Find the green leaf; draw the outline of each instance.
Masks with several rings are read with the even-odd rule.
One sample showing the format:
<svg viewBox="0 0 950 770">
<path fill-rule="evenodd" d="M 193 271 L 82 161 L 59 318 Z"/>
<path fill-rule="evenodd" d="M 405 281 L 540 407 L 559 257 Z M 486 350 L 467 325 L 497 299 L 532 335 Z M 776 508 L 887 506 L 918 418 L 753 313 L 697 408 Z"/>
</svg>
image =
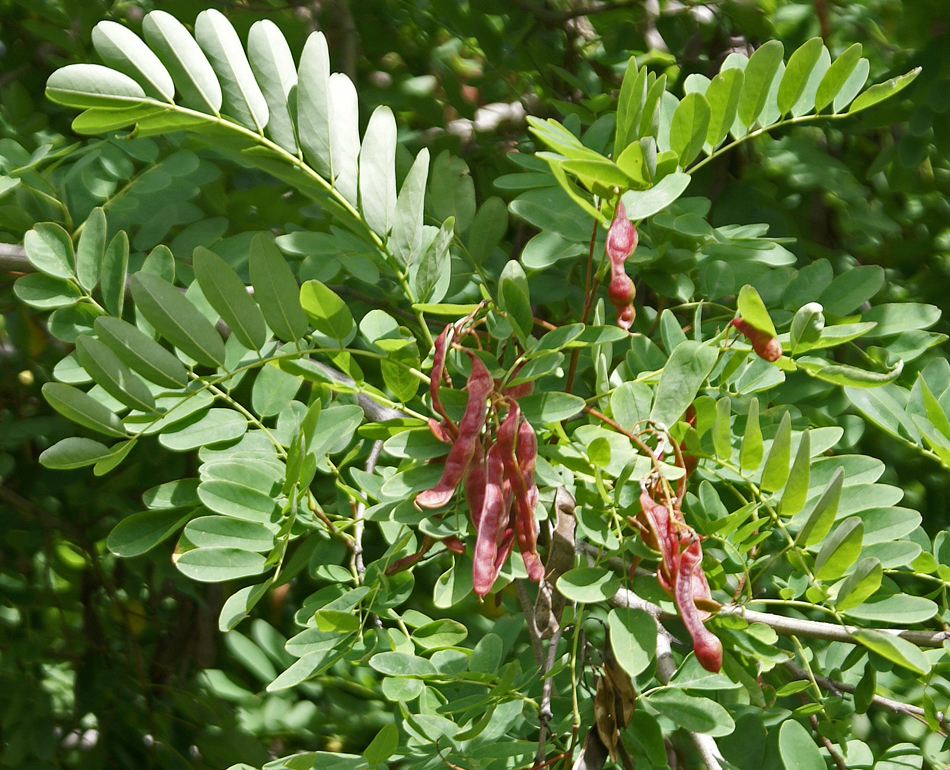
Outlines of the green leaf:
<svg viewBox="0 0 950 770">
<path fill-rule="evenodd" d="M 499 279 L 499 305 L 508 315 L 509 320 L 513 322 L 521 339 L 526 340 L 530 334 L 534 324 L 528 288 L 527 278 L 523 269 L 519 262 L 515 260 L 509 260 L 505 265 Z"/>
<path fill-rule="evenodd" d="M 735 723 L 724 707 L 709 698 L 699 697 L 688 695 L 678 688 L 668 687 L 656 690 L 643 698 L 651 707 L 680 727 L 693 732 L 707 734 L 715 737 L 731 734 L 735 728 Z"/>
<path fill-rule="evenodd" d="M 839 114 L 853 101 L 862 90 L 867 82 L 868 77 L 870 70 L 870 63 L 868 59 L 863 58 L 858 61 L 857 65 L 851 73 L 838 93 L 835 97 L 832 107 L 834 113 Z"/>
<path fill-rule="evenodd" d="M 157 276 L 169 283 L 174 283 L 175 279 L 176 264 L 174 255 L 171 251 L 169 247 L 163 244 L 157 244 L 150 252 L 144 261 L 141 268 L 142 272 Z"/>
<path fill-rule="evenodd" d="M 710 118 L 706 138 L 707 143 L 714 149 L 725 139 L 735 121 L 744 79 L 744 70 L 737 68 L 729 68 L 722 71 L 712 79 L 705 93 L 706 98 L 710 107 Z"/>
<path fill-rule="evenodd" d="M 848 616 L 867 623 L 879 623 L 895 625 L 910 625 L 924 622 L 934 617 L 940 609 L 936 603 L 928 598 L 906 594 L 894 594 L 886 596 L 876 596 L 866 601 L 859 606 L 845 611 Z"/>
<path fill-rule="evenodd" d="M 332 73 L 329 78 L 328 106 L 331 119 L 329 124 L 330 152 L 333 186 L 344 199 L 354 206 L 358 204 L 358 159 L 360 152 L 358 97 L 352 81 L 344 73 Z"/>
<path fill-rule="evenodd" d="M 132 373 L 128 366 L 105 344 L 99 340 L 85 335 L 80 335 L 76 341 L 76 351 L 79 362 L 93 380 L 115 399 L 135 409 L 146 412 L 155 412 L 155 402 L 151 392 L 142 380 Z"/>
<path fill-rule="evenodd" d="M 129 28 L 112 21 L 101 21 L 92 30 L 92 40 L 97 52 L 106 65 L 130 77 L 140 85 L 147 96 L 167 102 L 174 102 L 175 87 L 171 76 L 154 52 Z"/>
<path fill-rule="evenodd" d="M 214 327 L 188 299 L 171 284 L 159 277 L 145 272 L 139 272 L 132 276 L 131 289 L 136 308 L 162 336 L 200 364 L 208 366 L 223 366 L 225 358 L 224 343 Z"/>
<path fill-rule="evenodd" d="M 751 128 L 765 109 L 771 87 L 783 57 L 784 47 L 779 40 L 771 40 L 759 47 L 749 59 L 744 71 L 744 79 L 737 112 L 738 118 L 745 127 Z"/>
<path fill-rule="evenodd" d="M 737 302 L 739 314 L 743 320 L 756 329 L 767 333 L 772 337 L 776 336 L 775 328 L 763 301 L 756 290 L 750 285 L 746 284 L 740 290 Z"/>
<path fill-rule="evenodd" d="M 107 222 L 102 207 L 97 207 L 92 210 L 87 218 L 78 242 L 76 253 L 76 272 L 80 285 L 90 292 L 98 283 L 101 266 L 105 255 Z"/>
<path fill-rule="evenodd" d="M 628 218 L 635 222 L 652 216 L 675 202 L 685 191 L 691 180 L 691 175 L 679 172 L 674 172 L 666 176 L 659 182 L 648 190 L 629 190 L 621 196 Z"/>
<path fill-rule="evenodd" d="M 627 147 L 638 139 L 639 119 L 647 93 L 647 67 L 638 70 L 635 57 L 630 57 L 623 79 L 618 99 L 614 151 L 613 156 L 618 158 Z"/>
<path fill-rule="evenodd" d="M 197 43 L 181 22 L 167 12 L 156 10 L 147 14 L 143 21 L 143 33 L 148 46 L 154 51 L 170 73 L 183 104 L 198 111 L 218 115 L 222 104 L 222 90 L 213 68 Z"/>
<path fill-rule="evenodd" d="M 732 455 L 731 410 L 730 398 L 727 396 L 720 399 L 716 405 L 716 417 L 712 429 L 713 444 L 716 456 L 730 461 Z"/>
<path fill-rule="evenodd" d="M 636 185 L 636 181 L 629 176 L 616 164 L 610 160 L 571 159 L 559 161 L 559 165 L 564 171 L 577 177 L 583 185 L 592 191 L 598 185 L 608 190 L 613 187 L 619 187 L 623 189 Z"/>
<path fill-rule="evenodd" d="M 582 398 L 570 394 L 558 392 L 547 392 L 528 395 L 518 399 L 524 418 L 534 425 L 539 426 L 546 423 L 554 423 L 569 419 L 581 413 L 585 404 Z"/>
<path fill-rule="evenodd" d="M 386 106 L 379 106 L 371 116 L 364 137 L 359 157 L 359 187 L 362 212 L 367 225 L 379 235 L 385 237 L 393 225 L 397 197 L 396 189 L 395 157 L 397 141 L 397 131 L 396 122 L 391 109 Z"/>
<path fill-rule="evenodd" d="M 816 361 L 798 360 L 799 367 L 809 374 L 821 380 L 852 388 L 873 388 L 888 384 L 896 380 L 903 370 L 904 362 L 900 359 L 888 372 L 873 372 L 843 364 L 825 366 Z"/>
<path fill-rule="evenodd" d="M 370 765 L 379 766 L 395 753 L 399 745 L 399 731 L 395 724 L 390 722 L 384 725 L 379 731 L 362 754 Z"/>
<path fill-rule="evenodd" d="M 441 301 L 447 291 L 451 277 L 450 247 L 454 234 L 455 221 L 453 217 L 448 217 L 422 253 L 409 264 L 409 282 L 418 299 L 432 303 Z"/>
<path fill-rule="evenodd" d="M 715 365 L 719 357 L 718 351 L 711 346 L 690 339 L 677 345 L 661 373 L 650 418 L 659 422 L 668 427 L 672 427 L 693 401 Z"/>
<path fill-rule="evenodd" d="M 412 641 L 424 650 L 434 650 L 457 646 L 468 637 L 468 629 L 457 621 L 449 619 L 441 619 L 421 626 L 413 631 L 411 635 Z"/>
<path fill-rule="evenodd" d="M 167 508 L 136 513 L 126 517 L 114 527 L 107 540 L 107 548 L 118 557 L 129 558 L 144 554 L 168 538 L 188 521 L 193 513 L 190 509 L 176 508 Z"/>
<path fill-rule="evenodd" d="M 196 581 L 217 583 L 262 574 L 267 570 L 265 555 L 234 548 L 198 548 L 182 553 L 178 558 L 176 566 L 184 575 Z"/>
<path fill-rule="evenodd" d="M 810 480 L 810 433 L 807 429 L 802 434 L 798 450 L 790 471 L 782 497 L 780 511 L 783 516 L 791 516 L 799 512 L 806 503 Z"/>
<path fill-rule="evenodd" d="M 58 278 L 75 279 L 73 246 L 70 236 L 60 225 L 53 223 L 39 223 L 24 235 L 24 248 L 28 259 L 35 268 L 46 275 Z"/>
<path fill-rule="evenodd" d="M 636 677 L 648 668 L 655 655 L 657 628 L 656 620 L 643 610 L 624 608 L 616 608 L 608 613 L 607 622 L 610 633 L 611 645 L 619 665 L 632 677 Z"/>
<path fill-rule="evenodd" d="M 247 428 L 247 420 L 238 411 L 222 408 L 213 408 L 202 415 L 177 423 L 172 430 L 164 432 L 159 436 L 159 442 L 165 447 L 174 451 L 188 451 L 205 446 L 234 440 L 243 436 Z"/>
<path fill-rule="evenodd" d="M 304 283 L 300 289 L 299 302 L 314 328 L 321 333 L 338 341 L 343 345 L 345 340 L 350 339 L 356 328 L 352 314 L 347 304 L 334 292 L 318 280 L 311 280 Z"/>
<path fill-rule="evenodd" d="M 222 110 L 242 125 L 261 134 L 269 119 L 268 105 L 255 78 L 240 40 L 229 20 L 219 11 L 213 8 L 200 11 L 195 22 L 195 38 L 206 55 L 211 66 L 217 76 L 222 92 Z"/>
<path fill-rule="evenodd" d="M 680 166 L 684 168 L 690 164 L 703 148 L 710 122 L 711 111 L 710 106 L 705 96 L 697 92 L 693 92 L 686 95 L 679 104 L 673 114 L 670 126 L 670 148 L 679 155 Z"/>
<path fill-rule="evenodd" d="M 868 557 L 860 560 L 839 587 L 834 604 L 837 609 L 842 611 L 855 608 L 862 604 L 877 591 L 881 584 L 883 575 L 883 569 L 879 559 L 872 557 Z"/>
<path fill-rule="evenodd" d="M 128 76 L 102 65 L 83 63 L 67 65 L 57 70 L 49 77 L 46 87 L 46 95 L 51 101 L 71 107 L 84 108 L 102 107 L 116 109 L 140 104 L 148 98 L 141 86 Z"/>
<path fill-rule="evenodd" d="M 861 315 L 863 322 L 875 322 L 877 325 L 869 336 L 880 337 L 892 336 L 907 331 L 930 328 L 941 318 L 941 310 L 934 305 L 906 302 L 877 305 Z"/>
<path fill-rule="evenodd" d="M 598 567 L 582 567 L 572 569 L 560 576 L 557 581 L 557 588 L 568 601 L 590 603 L 610 600 L 615 595 L 620 586 L 620 579 L 614 576 L 610 570 Z"/>
<path fill-rule="evenodd" d="M 43 385 L 42 392 L 48 403 L 57 411 L 71 421 L 95 431 L 109 436 L 123 437 L 127 435 L 121 421 L 117 415 L 87 394 L 70 385 L 50 382 Z"/>
<path fill-rule="evenodd" d="M 199 245 L 194 251 L 192 263 L 196 278 L 204 296 L 243 346 L 251 350 L 260 350 L 268 339 L 264 318 L 256 302 L 248 293 L 244 283 L 230 265 L 214 253 Z"/>
<path fill-rule="evenodd" d="M 31 307 L 46 310 L 69 306 L 74 304 L 82 298 L 82 292 L 73 282 L 50 276 L 43 273 L 29 273 L 18 278 L 14 285 L 14 292 L 18 299 Z"/>
<path fill-rule="evenodd" d="M 864 646 L 892 662 L 905 668 L 919 676 L 924 676 L 930 672 L 931 667 L 930 662 L 918 648 L 910 642 L 899 637 L 868 629 L 856 629 L 851 632 L 851 636 Z"/>
<path fill-rule="evenodd" d="M 263 524 L 268 524 L 275 520 L 279 513 L 280 507 L 276 499 L 271 493 L 265 492 L 236 480 L 220 479 L 213 478 L 203 481 L 198 488 L 198 497 L 209 510 L 235 519 Z"/>
<path fill-rule="evenodd" d="M 832 580 L 843 576 L 857 559 L 861 549 L 864 531 L 864 522 L 857 516 L 845 518 L 824 541 L 815 561 L 815 577 L 820 580 Z"/>
<path fill-rule="evenodd" d="M 822 306 L 816 302 L 810 302 L 800 308 L 792 319 L 789 336 L 791 348 L 790 353 L 794 354 L 801 345 L 807 349 L 811 348 L 816 341 L 820 339 L 825 323 Z"/>
<path fill-rule="evenodd" d="M 276 144 L 294 156 L 298 151 L 294 117 L 291 110 L 291 99 L 295 97 L 298 79 L 294 59 L 287 42 L 277 25 L 267 18 L 253 23 L 248 34 L 247 51 L 250 66 L 266 102 L 269 116 L 266 133 Z"/>
<path fill-rule="evenodd" d="M 292 342 L 302 337 L 308 329 L 307 316 L 300 304 L 298 287 L 292 270 L 280 252 L 271 236 L 259 232 L 251 242 L 249 260 L 250 279 L 255 291 L 255 298 L 268 325 L 279 339 L 286 342 Z"/>
<path fill-rule="evenodd" d="M 330 126 L 329 91 L 330 64 L 327 43 L 322 32 L 314 32 L 308 37 L 300 58 L 297 94 L 297 114 L 298 138 L 306 159 L 311 166 L 325 178 L 330 179 L 332 172 L 330 145 Z"/>
<path fill-rule="evenodd" d="M 853 114 L 871 107 L 902 91 L 913 82 L 920 73 L 921 68 L 917 67 L 907 73 L 884 82 L 873 86 L 857 97 L 848 110 L 848 114 Z"/>
<path fill-rule="evenodd" d="M 468 250 L 475 265 L 482 265 L 487 261 L 506 234 L 508 227 L 508 207 L 502 199 L 494 196 L 484 201 L 477 211 L 468 236 Z"/>
<path fill-rule="evenodd" d="M 95 464 L 94 473 L 95 476 L 101 476 L 108 473 L 120 464 L 128 455 L 137 443 L 137 439 L 132 439 L 127 441 L 117 443 L 110 448 L 110 452 L 108 456 L 101 459 Z"/>
<path fill-rule="evenodd" d="M 883 288 L 885 280 L 885 270 L 877 265 L 858 265 L 837 276 L 821 294 L 818 300 L 830 314 L 841 316 L 845 316 L 859 309 L 862 304 L 872 298 Z"/>
<path fill-rule="evenodd" d="M 195 547 L 228 547 L 260 553 L 269 552 L 274 545 L 274 533 L 261 523 L 241 520 L 226 516 L 203 516 L 192 520 L 185 526 L 184 535 Z"/>
<path fill-rule="evenodd" d="M 91 439 L 78 437 L 68 437 L 49 447 L 40 454 L 39 463 L 45 467 L 58 470 L 65 470 L 79 468 L 94 464 L 111 453 L 110 448 L 97 441 Z"/>
<path fill-rule="evenodd" d="M 861 43 L 855 43 L 838 56 L 830 66 L 819 84 L 815 97 L 815 106 L 816 112 L 820 112 L 831 103 L 842 88 L 861 58 L 862 48 Z"/>
<path fill-rule="evenodd" d="M 136 327 L 118 318 L 101 317 L 96 319 L 94 329 L 98 337 L 110 347 L 125 364 L 148 380 L 162 387 L 176 389 L 185 386 L 188 382 L 188 375 L 182 363 L 167 350 Z"/>
<path fill-rule="evenodd" d="M 289 405 L 303 383 L 303 378 L 288 373 L 279 368 L 276 364 L 268 364 L 261 368 L 255 379 L 251 394 L 251 406 L 254 412 L 262 417 L 270 417 L 278 414 Z"/>
<path fill-rule="evenodd" d="M 785 770 L 826 770 L 826 763 L 810 734 L 799 722 L 793 719 L 787 719 L 780 725 L 778 743 L 779 751 Z"/>
<path fill-rule="evenodd" d="M 936 429 L 946 437 L 950 438 L 950 421 L 943 407 L 930 390 L 926 380 L 922 374 L 918 374 L 918 382 L 920 386 L 922 399 L 924 404 L 928 420 L 933 424 Z"/>
<path fill-rule="evenodd" d="M 743 470 L 753 470 L 757 469 L 762 459 L 764 451 L 763 439 L 759 421 L 759 403 L 757 398 L 753 397 L 750 402 L 743 439 L 740 450 L 740 465 Z"/>
<path fill-rule="evenodd" d="M 434 676 L 438 674 L 436 667 L 427 659 L 411 654 L 396 652 L 384 652 L 373 656 L 369 662 L 370 667 L 376 671 L 387 676 L 410 677 Z"/>
<path fill-rule="evenodd" d="M 806 546 L 813 545 L 821 541 L 830 530 L 837 512 L 844 480 L 844 469 L 838 466 L 796 537 L 796 542 Z"/>
<path fill-rule="evenodd" d="M 401 265 L 405 266 L 419 258 L 422 246 L 425 194 L 429 164 L 428 148 L 423 148 L 417 156 L 400 189 L 393 215 L 392 231 L 387 244 L 391 252 Z"/>
<path fill-rule="evenodd" d="M 104 254 L 101 271 L 101 288 L 104 304 L 108 312 L 114 316 L 121 317 L 124 307 L 129 251 L 129 244 L 128 237 L 125 231 L 120 231 L 111 240 Z"/>
<path fill-rule="evenodd" d="M 789 470 L 791 443 L 791 417 L 789 412 L 785 412 L 776 433 L 762 474 L 761 487 L 763 491 L 774 492 L 785 486 L 789 476 Z"/>
<path fill-rule="evenodd" d="M 777 103 L 780 115 L 784 116 L 797 102 L 805 89 L 810 75 L 818 61 L 823 49 L 822 39 L 818 37 L 813 37 L 796 50 L 789 58 L 786 69 L 779 86 L 777 96 Z"/>
</svg>

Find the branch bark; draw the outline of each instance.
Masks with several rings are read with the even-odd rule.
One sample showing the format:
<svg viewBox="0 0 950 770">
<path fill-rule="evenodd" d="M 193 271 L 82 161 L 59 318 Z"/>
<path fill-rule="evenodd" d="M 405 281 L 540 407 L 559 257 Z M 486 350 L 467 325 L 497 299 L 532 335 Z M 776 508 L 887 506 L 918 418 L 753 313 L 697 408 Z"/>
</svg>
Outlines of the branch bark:
<svg viewBox="0 0 950 770">
<path fill-rule="evenodd" d="M 858 628 L 854 626 L 807 620 L 749 610 L 740 605 L 729 604 L 721 607 L 718 614 L 738 616 L 750 623 L 761 623 L 770 627 L 780 635 L 795 636 L 856 644 L 858 643 L 850 634 Z M 945 640 L 950 639 L 950 631 L 925 631 L 890 628 L 871 629 L 880 633 L 901 637 L 919 647 L 940 648 Z M 641 609 L 659 619 L 671 619 L 678 616 L 674 613 L 666 612 L 658 605 L 643 599 L 628 589 L 621 588 L 610 601 L 612 606 Z"/>
</svg>

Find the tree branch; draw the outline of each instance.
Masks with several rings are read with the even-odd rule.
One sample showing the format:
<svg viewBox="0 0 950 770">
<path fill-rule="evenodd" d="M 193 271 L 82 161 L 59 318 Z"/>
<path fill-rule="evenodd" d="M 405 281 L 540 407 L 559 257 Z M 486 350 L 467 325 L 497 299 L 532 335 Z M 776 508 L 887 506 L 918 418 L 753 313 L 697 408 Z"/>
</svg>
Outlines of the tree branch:
<svg viewBox="0 0 950 770">
<path fill-rule="evenodd" d="M 896 713 L 910 716 L 927 725 L 925 712 L 922 708 L 891 699 L 883 696 L 873 695 L 871 701 L 873 703 Z M 857 688 L 853 685 L 824 677 L 815 675 L 814 680 L 818 686 L 834 695 L 845 693 L 853 694 Z M 809 673 L 792 661 L 787 661 L 784 666 L 796 680 L 811 680 Z M 950 730 L 950 725 L 947 721 L 944 713 L 938 712 L 936 717 L 942 729 L 938 732 L 945 737 Z"/>
<path fill-rule="evenodd" d="M 854 644 L 858 643 L 850 634 L 859 628 L 853 626 L 807 620 L 749 610 L 740 605 L 722 605 L 717 614 L 738 616 L 750 623 L 761 623 L 770 627 L 780 635 L 795 636 Z M 940 648 L 945 640 L 950 639 L 950 631 L 925 631 L 889 628 L 876 628 L 876 632 L 900 637 L 920 647 Z M 658 605 L 643 599 L 628 589 L 621 588 L 610 601 L 612 606 L 640 609 L 659 619 L 669 619 L 678 617 L 676 613 L 667 612 Z"/>
</svg>

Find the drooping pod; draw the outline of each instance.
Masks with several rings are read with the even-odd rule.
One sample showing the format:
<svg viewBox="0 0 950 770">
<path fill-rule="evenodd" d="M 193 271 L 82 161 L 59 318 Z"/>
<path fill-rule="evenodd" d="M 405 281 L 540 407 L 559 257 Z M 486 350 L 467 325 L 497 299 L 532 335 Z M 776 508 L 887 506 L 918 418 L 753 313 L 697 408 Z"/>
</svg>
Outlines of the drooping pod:
<svg viewBox="0 0 950 770">
<path fill-rule="evenodd" d="M 493 444 L 488 450 L 486 456 L 486 481 L 481 512 L 478 517 L 477 531 L 473 562 L 473 591 L 480 597 L 484 597 L 490 591 L 497 576 L 496 563 L 500 542 L 503 537 L 508 512 L 505 499 L 504 486 L 504 462 L 498 444 Z M 502 533 L 501 539 L 499 535 L 500 528 Z"/>
<path fill-rule="evenodd" d="M 718 637 L 705 627 L 701 613 L 695 602 L 695 598 L 708 598 L 708 586 L 704 579 L 698 583 L 694 578 L 697 571 L 701 572 L 702 550 L 698 538 L 693 538 L 679 556 L 674 592 L 674 598 L 685 626 L 693 640 L 694 652 L 698 661 L 708 671 L 717 672 L 721 669 L 723 657 L 722 644 Z M 697 587 L 702 592 L 702 586 L 706 587 L 707 597 L 696 597 Z"/>
<path fill-rule="evenodd" d="M 466 386 L 468 393 L 467 405 L 458 429 L 458 434 L 445 460 L 442 476 L 435 486 L 418 494 L 415 501 L 417 507 L 435 509 L 447 505 L 459 484 L 463 479 L 474 455 L 476 446 L 487 415 L 487 398 L 493 389 L 494 385 L 491 375 L 479 358 L 470 353 L 472 360 L 472 369 Z"/>
<path fill-rule="evenodd" d="M 606 239 L 606 252 L 610 262 L 611 278 L 608 288 L 608 299 L 617 310 L 617 322 L 620 327 L 629 330 L 635 317 L 635 311 L 633 307 L 634 285 L 626 272 L 624 264 L 627 258 L 633 253 L 638 243 L 638 233 L 631 221 L 627 218 L 625 208 L 622 202 L 618 202 Z"/>
</svg>

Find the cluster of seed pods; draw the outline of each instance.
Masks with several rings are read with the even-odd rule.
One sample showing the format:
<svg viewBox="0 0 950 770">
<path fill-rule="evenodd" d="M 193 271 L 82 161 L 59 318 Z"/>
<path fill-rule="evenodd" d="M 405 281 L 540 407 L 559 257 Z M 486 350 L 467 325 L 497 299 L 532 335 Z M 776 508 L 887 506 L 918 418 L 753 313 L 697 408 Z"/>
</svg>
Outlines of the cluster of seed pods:
<svg viewBox="0 0 950 770">
<path fill-rule="evenodd" d="M 415 502 L 419 508 L 440 509 L 450 502 L 458 486 L 462 483 L 476 537 L 473 564 L 473 590 L 481 598 L 489 591 L 517 541 L 529 578 L 537 583 L 544 577 L 544 569 L 536 549 L 537 531 L 535 512 L 538 501 L 538 489 L 534 481 L 537 441 L 534 429 L 521 413 L 516 399 L 530 391 L 530 383 L 500 390 L 481 360 L 469 350 L 472 366 L 466 385 L 467 404 L 461 421 L 457 424 L 446 413 L 438 393 L 441 382 L 452 384 L 444 365 L 454 327 L 450 323 L 436 339 L 430 383 L 430 393 L 433 409 L 442 417 L 441 421 L 428 420 L 434 436 L 451 445 L 444 462 L 442 476 L 437 484 L 417 495 Z"/>
<path fill-rule="evenodd" d="M 638 528 L 646 545 L 660 553 L 661 557 L 657 572 L 657 579 L 662 588 L 673 596 L 683 622 L 692 639 L 696 658 L 705 669 L 717 673 L 722 667 L 723 651 L 721 641 L 703 625 L 709 613 L 697 607 L 697 602 L 713 604 L 708 583 L 701 566 L 703 555 L 699 536 L 685 521 L 675 502 L 657 503 L 646 487 L 642 487 L 640 499 L 642 510 L 631 522 Z"/>
<path fill-rule="evenodd" d="M 634 284 L 626 272 L 624 263 L 637 247 L 638 241 L 638 233 L 631 221 L 627 218 L 623 202 L 618 202 L 606 241 L 606 252 L 610 261 L 611 278 L 608 288 L 608 298 L 617 311 L 617 325 L 629 331 L 635 317 L 635 311 L 633 306 Z"/>
</svg>

